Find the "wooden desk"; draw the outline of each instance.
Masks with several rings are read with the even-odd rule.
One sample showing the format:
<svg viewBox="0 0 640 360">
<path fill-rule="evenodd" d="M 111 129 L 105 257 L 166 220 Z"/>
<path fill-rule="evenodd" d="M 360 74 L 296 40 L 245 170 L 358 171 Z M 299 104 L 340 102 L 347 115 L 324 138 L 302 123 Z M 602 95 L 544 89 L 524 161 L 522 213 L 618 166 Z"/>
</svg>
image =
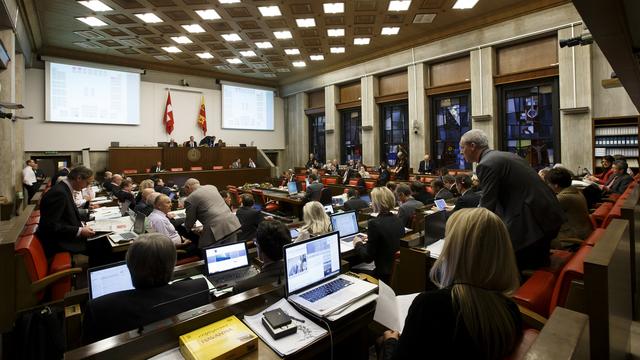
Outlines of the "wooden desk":
<svg viewBox="0 0 640 360">
<path fill-rule="evenodd" d="M 263 190 L 264 196 L 270 199 L 277 201 L 281 204 L 288 204 L 292 210 L 294 215 L 298 217 L 301 221 L 303 218 L 302 210 L 305 203 L 304 198 L 294 198 L 290 197 L 285 193 L 278 191 L 267 190 Z"/>
<path fill-rule="evenodd" d="M 270 176 L 270 169 L 266 168 L 257 168 L 253 169 L 247 168 L 241 169 L 233 169 L 211 170 L 193 171 L 165 172 L 154 174 L 145 173 L 129 174 L 134 181 L 139 183 L 153 175 L 156 175 L 164 180 L 165 184 L 170 181 L 181 187 L 188 178 L 197 178 L 203 185 L 210 184 L 216 186 L 220 190 L 225 189 L 228 184 L 260 183 L 269 180 Z"/>
</svg>

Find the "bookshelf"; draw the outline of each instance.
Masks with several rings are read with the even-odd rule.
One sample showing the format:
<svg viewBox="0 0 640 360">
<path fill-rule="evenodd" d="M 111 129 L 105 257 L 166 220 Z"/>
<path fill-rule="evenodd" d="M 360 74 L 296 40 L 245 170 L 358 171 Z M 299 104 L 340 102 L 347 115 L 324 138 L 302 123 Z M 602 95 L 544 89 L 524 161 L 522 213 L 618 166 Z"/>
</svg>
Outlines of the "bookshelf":
<svg viewBox="0 0 640 360">
<path fill-rule="evenodd" d="M 639 119 L 636 115 L 632 117 L 610 118 L 597 118 L 593 119 L 593 147 L 594 151 L 593 158 L 593 165 L 594 173 L 599 172 L 600 162 L 603 157 L 607 155 L 622 155 L 626 157 L 629 167 L 638 169 L 639 143 L 638 129 L 639 125 Z"/>
</svg>

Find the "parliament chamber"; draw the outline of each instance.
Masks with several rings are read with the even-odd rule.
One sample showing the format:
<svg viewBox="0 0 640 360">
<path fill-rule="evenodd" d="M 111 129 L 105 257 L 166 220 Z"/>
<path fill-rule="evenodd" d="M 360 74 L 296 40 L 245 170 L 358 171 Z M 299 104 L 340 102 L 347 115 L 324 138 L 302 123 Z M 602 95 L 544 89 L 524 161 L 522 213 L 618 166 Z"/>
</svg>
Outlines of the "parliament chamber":
<svg viewBox="0 0 640 360">
<path fill-rule="evenodd" d="M 634 1 L 562 0 L 282 0 L 1 0 L 0 23 L 0 359 L 356 359 L 455 358 L 522 359 L 640 359 L 640 60 L 640 8 Z"/>
</svg>

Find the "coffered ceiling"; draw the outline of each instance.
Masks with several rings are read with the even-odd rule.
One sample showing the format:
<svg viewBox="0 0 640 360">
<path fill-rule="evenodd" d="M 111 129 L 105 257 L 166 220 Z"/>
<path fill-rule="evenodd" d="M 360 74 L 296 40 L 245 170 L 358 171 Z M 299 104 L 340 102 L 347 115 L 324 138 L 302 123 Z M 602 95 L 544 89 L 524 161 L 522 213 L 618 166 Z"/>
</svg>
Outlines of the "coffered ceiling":
<svg viewBox="0 0 640 360">
<path fill-rule="evenodd" d="M 35 48 L 40 54 L 69 55 L 75 58 L 143 67 L 153 67 L 215 76 L 219 78 L 243 78 L 250 82 L 281 84 L 349 65 L 455 33 L 458 33 L 566 2 L 562 0 L 481 0 L 471 9 L 464 10 L 452 9 L 456 0 L 411 0 L 406 10 L 389 11 L 390 0 L 244 0 L 228 4 L 223 0 L 100 0 L 112 10 L 94 11 L 74 0 L 22 0 L 22 7 L 26 9 Z M 325 13 L 324 3 L 338 2 L 344 6 L 344 12 Z M 105 25 L 91 27 L 80 21 L 79 17 L 95 17 Z M 269 16 L 263 15 L 260 7 L 275 7 L 281 15 Z M 156 23 L 147 23 L 136 15 L 150 13 L 157 15 Z M 214 19 L 206 19 L 198 14 L 197 10 L 213 10 Z M 201 32 L 191 33 L 184 25 L 200 25 Z M 289 32 L 290 39 L 277 39 L 278 32 Z M 395 35 L 382 35 L 384 28 L 391 28 Z M 236 41 L 227 37 L 236 33 Z M 298 23 L 303 18 L 308 27 Z"/>
</svg>

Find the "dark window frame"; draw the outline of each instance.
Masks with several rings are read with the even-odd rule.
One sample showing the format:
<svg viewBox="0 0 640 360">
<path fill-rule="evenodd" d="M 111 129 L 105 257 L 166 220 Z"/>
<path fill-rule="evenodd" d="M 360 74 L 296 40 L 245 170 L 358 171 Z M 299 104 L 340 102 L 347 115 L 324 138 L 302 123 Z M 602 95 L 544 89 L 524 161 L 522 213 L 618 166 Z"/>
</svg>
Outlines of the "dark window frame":
<svg viewBox="0 0 640 360">
<path fill-rule="evenodd" d="M 393 153 L 387 150 L 387 146 L 396 146 L 396 155 L 397 153 L 397 146 L 401 145 L 404 150 L 408 152 L 409 146 L 409 134 L 410 126 L 408 104 L 408 100 L 402 100 L 402 101 L 379 104 L 380 128 L 380 157 L 381 161 L 385 161 L 389 166 L 395 166 L 395 158 L 392 164 L 389 161 L 389 155 Z M 397 128 L 386 129 L 387 110 L 393 113 L 394 109 L 397 110 L 402 114 L 402 110 L 404 110 L 404 129 L 395 129 Z M 397 143 L 394 140 L 394 134 L 399 132 L 404 132 L 400 137 L 404 140 Z M 391 145 L 389 145 L 388 139 L 391 138 Z M 401 107 L 400 110 L 396 108 Z"/>
<path fill-rule="evenodd" d="M 325 113 L 319 113 L 317 114 L 307 115 L 308 120 L 309 132 L 309 153 L 313 153 L 320 162 L 325 163 L 326 161 L 326 120 Z"/>
<path fill-rule="evenodd" d="M 470 170 L 472 168 L 472 164 L 464 161 L 464 168 L 460 169 L 459 161 L 462 156 L 459 149 L 459 137 L 453 144 L 457 159 L 455 167 L 451 167 L 451 164 L 448 165 L 443 163 L 443 160 L 438 158 L 438 139 L 439 134 L 437 120 L 439 111 L 443 108 L 436 104 L 445 99 L 454 98 L 467 97 L 467 104 L 466 102 L 469 126 L 471 130 L 472 126 L 471 90 L 469 90 L 434 95 L 430 96 L 431 127 L 432 139 L 430 149 L 430 153 L 435 169 L 445 168 L 450 169 Z M 460 130 L 460 137 L 467 131 Z"/>
<path fill-rule="evenodd" d="M 352 108 L 340 110 L 340 139 L 341 143 L 340 154 L 341 163 L 343 164 L 347 163 L 350 151 L 347 150 L 350 148 L 355 148 L 352 153 L 356 154 L 357 149 L 360 149 L 360 157 L 355 156 L 351 159 L 356 160 L 362 160 L 362 111 L 360 107 L 356 108 Z M 352 145 L 347 146 L 347 134 L 351 134 L 353 129 L 357 135 L 352 138 L 359 140 Z M 356 121 L 351 115 L 354 112 L 358 112 L 358 116 Z M 355 124 L 347 124 L 347 122 L 355 122 Z"/>
</svg>

